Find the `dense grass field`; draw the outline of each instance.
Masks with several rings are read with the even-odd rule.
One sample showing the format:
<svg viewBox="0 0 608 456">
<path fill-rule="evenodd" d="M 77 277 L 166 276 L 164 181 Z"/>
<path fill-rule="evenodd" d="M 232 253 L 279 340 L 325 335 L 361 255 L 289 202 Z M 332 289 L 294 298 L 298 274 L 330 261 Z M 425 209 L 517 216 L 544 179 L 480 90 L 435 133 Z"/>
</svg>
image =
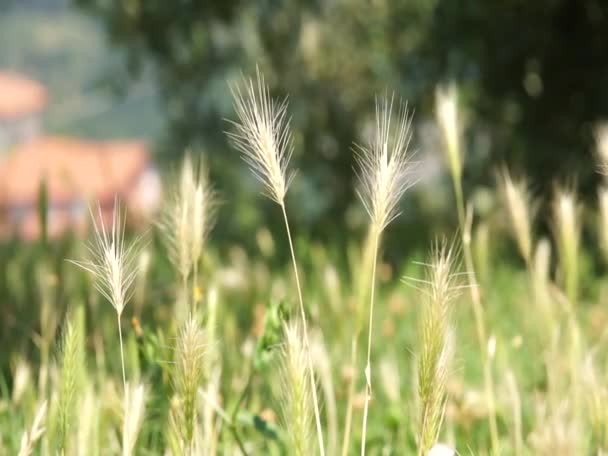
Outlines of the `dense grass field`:
<svg viewBox="0 0 608 456">
<path fill-rule="evenodd" d="M 476 215 L 461 187 L 462 149 L 455 92 L 438 92 L 438 121 L 445 138 L 446 172 L 454 182 L 454 206 L 459 224 L 419 254 L 404 259 L 399 268 L 384 262 L 382 238 L 415 181 L 407 149 L 409 117 L 397 109 L 398 102 L 379 102 L 376 133 L 359 153 L 362 198 L 370 216 L 369 234 L 362 239 L 346 231 L 348 250 L 291 238 L 288 186 L 291 169 L 286 105 L 270 101 L 261 79 L 235 92 L 237 116 L 231 138 L 260 178 L 267 194 L 285 216 L 285 235 L 273 237 L 265 226 L 252 233 L 257 248 L 247 251 L 236 244 L 220 253 L 214 245 L 212 225 L 216 196 L 204 170 L 187 159 L 154 226 L 142 236 L 122 232 L 120 221 L 109 231 L 93 233 L 88 244 L 72 238 L 56 244 L 4 245 L 0 254 L 0 454 L 150 455 L 154 454 L 425 455 L 561 455 L 608 454 L 608 390 L 606 384 L 606 285 L 590 261 L 608 252 L 608 192 L 600 193 L 599 212 L 577 200 L 573 192 L 559 185 L 554 195 L 530 195 L 528 184 L 501 170 L 494 190 L 503 204 L 486 217 Z M 539 223 L 533 210 L 538 200 L 551 202 L 552 237 L 537 236 Z M 581 231 L 590 232 L 598 252 L 584 252 Z"/>
</svg>

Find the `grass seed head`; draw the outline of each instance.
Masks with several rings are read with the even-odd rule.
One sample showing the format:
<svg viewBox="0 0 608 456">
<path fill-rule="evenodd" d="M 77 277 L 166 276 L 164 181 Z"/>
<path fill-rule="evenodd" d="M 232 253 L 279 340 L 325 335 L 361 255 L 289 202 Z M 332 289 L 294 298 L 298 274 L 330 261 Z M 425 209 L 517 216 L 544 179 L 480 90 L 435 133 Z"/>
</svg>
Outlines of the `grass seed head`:
<svg viewBox="0 0 608 456">
<path fill-rule="evenodd" d="M 75 261 L 71 262 L 94 275 L 96 289 L 112 304 L 118 315 L 122 315 L 125 306 L 130 297 L 131 287 L 136 277 L 137 271 L 137 259 L 139 244 L 138 239 L 131 243 L 125 242 L 125 217 L 121 210 L 118 200 L 115 201 L 111 228 L 108 230 L 104 225 L 101 206 L 98 206 L 99 221 L 92 214 L 95 235 L 93 240 L 88 247 L 91 256 L 91 260 Z"/>
<path fill-rule="evenodd" d="M 206 336 L 195 319 L 191 317 L 183 324 L 178 336 L 175 357 L 175 365 L 174 387 L 181 402 L 176 419 L 177 424 L 186 449 L 193 448 L 197 422 L 197 392 L 202 383 L 204 372 L 204 359 L 206 348 Z"/>
<path fill-rule="evenodd" d="M 267 196 L 276 202 L 282 205 L 293 175 L 288 172 L 288 166 L 293 150 L 290 129 L 290 119 L 287 114 L 287 99 L 276 101 L 271 99 L 268 87 L 265 83 L 264 78 L 258 68 L 256 81 L 243 79 L 242 86 L 235 85 L 231 88 L 234 101 L 234 108 L 238 118 L 238 122 L 233 122 L 235 132 L 227 133 L 233 144 L 242 154 L 244 160 L 250 167 L 255 176 L 264 184 Z"/>
<path fill-rule="evenodd" d="M 504 168 L 499 174 L 499 185 L 509 216 L 511 223 L 511 227 L 521 255 L 528 264 L 531 258 L 533 241 L 531 225 L 532 221 L 532 204 L 527 182 L 522 178 L 518 179 L 514 179 L 511 175 L 508 169 Z"/>
<path fill-rule="evenodd" d="M 411 138 L 411 121 L 412 117 L 408 112 L 406 104 L 399 102 L 400 106 L 397 115 L 394 111 L 394 96 L 377 100 L 376 107 L 376 129 L 372 140 L 368 146 L 356 146 L 356 160 L 358 164 L 357 173 L 361 187 L 359 194 L 365 208 L 371 219 L 373 229 L 377 232 L 383 231 L 386 226 L 399 215 L 397 207 L 402 196 L 415 182 L 412 172 L 412 166 L 408 149 Z"/>
<path fill-rule="evenodd" d="M 426 455 L 436 443 L 443 419 L 446 399 L 446 384 L 453 356 L 454 344 L 450 318 L 452 304 L 461 290 L 455 268 L 456 255 L 454 249 L 443 242 L 436 245 L 432 253 L 432 261 L 427 267 L 427 279 L 421 283 L 421 289 L 426 299 L 421 315 L 419 330 L 419 351 L 417 367 L 417 385 L 420 410 L 419 417 L 419 456 Z"/>
<path fill-rule="evenodd" d="M 292 454 L 296 456 L 305 456 L 315 454 L 314 443 L 315 439 L 313 403 L 309 373 L 307 368 L 308 356 L 304 343 L 301 324 L 297 323 L 284 325 L 284 341 L 281 359 L 281 399 L 282 419 Z"/>
</svg>

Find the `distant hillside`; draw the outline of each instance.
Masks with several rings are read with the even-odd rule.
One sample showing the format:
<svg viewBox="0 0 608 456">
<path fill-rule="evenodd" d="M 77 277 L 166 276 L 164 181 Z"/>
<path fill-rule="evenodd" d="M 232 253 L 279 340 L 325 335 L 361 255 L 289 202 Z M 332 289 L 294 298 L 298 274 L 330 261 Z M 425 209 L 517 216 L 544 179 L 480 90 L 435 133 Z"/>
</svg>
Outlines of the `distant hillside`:
<svg viewBox="0 0 608 456">
<path fill-rule="evenodd" d="M 107 46 L 101 29 L 95 21 L 70 6 L 66 0 L 30 0 L 15 2 L 10 2 L 1 8 L 0 21 L 0 68 L 14 70 L 42 82 L 47 86 L 50 96 L 49 107 L 45 116 L 45 127 L 47 132 L 81 136 L 93 138 L 141 137 L 151 141 L 159 137 L 164 124 L 159 108 L 154 86 L 145 80 L 128 88 L 120 97 L 107 84 L 105 76 L 119 68 L 117 60 L 119 56 Z"/>
</svg>

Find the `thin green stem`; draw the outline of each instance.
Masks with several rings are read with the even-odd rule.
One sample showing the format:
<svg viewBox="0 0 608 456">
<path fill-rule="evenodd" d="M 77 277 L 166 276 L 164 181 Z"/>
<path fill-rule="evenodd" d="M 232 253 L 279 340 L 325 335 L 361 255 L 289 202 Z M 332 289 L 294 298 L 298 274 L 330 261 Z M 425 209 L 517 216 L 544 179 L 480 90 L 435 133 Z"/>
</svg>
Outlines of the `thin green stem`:
<svg viewBox="0 0 608 456">
<path fill-rule="evenodd" d="M 122 373 L 123 385 L 123 389 L 126 395 L 126 377 L 125 372 L 124 351 L 123 347 L 122 328 L 120 315 L 121 314 L 117 313 L 117 317 L 119 334 L 120 347 L 121 361 Z"/>
<path fill-rule="evenodd" d="M 491 369 L 491 359 L 487 350 L 487 335 L 484 320 L 484 311 L 477 285 L 476 274 L 471 249 L 471 226 L 472 220 L 467 222 L 467 215 L 465 211 L 464 199 L 461 179 L 453 178 L 453 182 L 458 214 L 459 223 L 462 236 L 462 241 L 465 265 L 468 272 L 469 284 L 478 339 L 484 363 L 483 371 L 486 400 L 488 405 L 491 442 L 493 454 L 499 454 L 499 443 L 496 416 L 496 409 L 494 397 L 494 390 L 493 379 Z"/>
<path fill-rule="evenodd" d="M 376 229 L 374 232 L 374 250 L 372 268 L 369 317 L 368 332 L 367 361 L 365 369 L 366 387 L 366 391 L 363 418 L 362 431 L 361 452 L 361 456 L 365 456 L 366 444 L 366 436 L 369 402 L 371 398 L 372 391 L 371 378 L 371 350 L 373 330 L 373 316 L 375 296 L 375 281 L 379 239 L 380 233 Z"/>
<path fill-rule="evenodd" d="M 298 294 L 303 331 L 304 343 L 306 349 L 310 381 L 313 399 L 313 403 L 319 444 L 320 455 L 325 456 L 323 433 L 321 424 L 314 371 L 312 364 L 306 318 L 297 265 L 288 219 L 284 203 L 280 203 L 283 215 L 288 238 L 296 284 Z"/>
<path fill-rule="evenodd" d="M 351 346 L 351 357 L 352 377 L 349 382 L 346 413 L 345 416 L 344 435 L 342 445 L 341 456 L 347 456 L 349 449 L 351 427 L 352 427 L 353 404 L 356 380 L 356 358 L 359 332 L 357 330 L 353 335 Z"/>
</svg>

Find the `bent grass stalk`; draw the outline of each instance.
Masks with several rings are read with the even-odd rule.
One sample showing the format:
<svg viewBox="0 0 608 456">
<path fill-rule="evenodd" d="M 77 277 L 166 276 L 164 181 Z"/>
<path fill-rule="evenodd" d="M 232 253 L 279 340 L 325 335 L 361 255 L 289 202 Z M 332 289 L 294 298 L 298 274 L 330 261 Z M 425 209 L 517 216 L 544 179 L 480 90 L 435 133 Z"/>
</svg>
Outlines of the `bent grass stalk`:
<svg viewBox="0 0 608 456">
<path fill-rule="evenodd" d="M 288 175 L 287 170 L 293 149 L 289 127 L 290 120 L 287 115 L 287 100 L 277 103 L 272 100 L 262 75 L 258 68 L 256 84 L 251 80 L 245 82 L 245 95 L 237 85 L 232 87 L 235 110 L 240 122 L 232 122 L 237 132 L 227 134 L 234 145 L 242 154 L 244 160 L 250 167 L 254 175 L 265 185 L 265 195 L 277 203 L 281 208 L 287 234 L 299 302 L 299 310 L 302 323 L 302 333 L 308 366 L 318 439 L 321 456 L 325 455 L 323 434 L 314 372 L 310 352 L 310 346 L 304 305 L 296 258 L 284 199 L 294 173 Z"/>
</svg>

